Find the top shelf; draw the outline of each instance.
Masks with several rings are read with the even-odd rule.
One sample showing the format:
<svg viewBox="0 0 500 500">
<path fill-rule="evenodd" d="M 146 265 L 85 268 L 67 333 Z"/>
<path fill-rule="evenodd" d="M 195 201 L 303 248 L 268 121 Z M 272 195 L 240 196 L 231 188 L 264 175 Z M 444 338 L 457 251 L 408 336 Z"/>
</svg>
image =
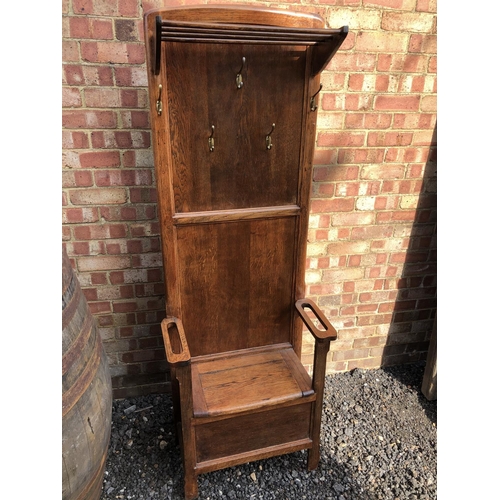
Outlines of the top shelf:
<svg viewBox="0 0 500 500">
<path fill-rule="evenodd" d="M 207 43 L 281 45 L 298 45 L 313 46 L 313 75 L 319 73 L 326 65 L 341 45 L 348 33 L 348 26 L 336 29 L 303 28 L 231 23 L 208 23 L 162 20 L 161 16 L 156 16 L 155 65 L 155 74 L 159 74 L 161 61 L 161 42 Z"/>
</svg>

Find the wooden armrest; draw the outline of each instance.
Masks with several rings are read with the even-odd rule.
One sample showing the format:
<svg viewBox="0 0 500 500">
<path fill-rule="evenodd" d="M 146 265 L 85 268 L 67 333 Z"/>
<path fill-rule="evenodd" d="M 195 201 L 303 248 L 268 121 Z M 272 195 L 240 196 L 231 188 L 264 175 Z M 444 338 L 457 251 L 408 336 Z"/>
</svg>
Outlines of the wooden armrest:
<svg viewBox="0 0 500 500">
<path fill-rule="evenodd" d="M 162 332 L 166 353 L 167 360 L 170 365 L 179 366 L 190 364 L 191 360 L 190 352 L 188 346 L 183 327 L 182 322 L 179 318 L 173 317 L 168 317 L 163 320 L 161 324 Z M 175 330 L 176 335 L 172 335 Z"/>
<path fill-rule="evenodd" d="M 308 329 L 318 342 L 329 342 L 337 339 L 337 332 L 315 303 L 308 299 L 301 299 L 296 301 L 295 306 L 298 312 Z M 311 319 L 307 314 L 305 310 L 306 308 L 312 311 L 325 330 L 321 330 L 317 328 Z"/>
</svg>

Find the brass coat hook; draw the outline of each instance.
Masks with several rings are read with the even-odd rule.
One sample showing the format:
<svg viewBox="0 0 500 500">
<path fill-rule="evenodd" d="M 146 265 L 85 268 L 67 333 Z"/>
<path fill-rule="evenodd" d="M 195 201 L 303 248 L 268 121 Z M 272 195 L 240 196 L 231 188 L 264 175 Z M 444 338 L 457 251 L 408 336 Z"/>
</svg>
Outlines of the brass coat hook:
<svg viewBox="0 0 500 500">
<path fill-rule="evenodd" d="M 271 141 L 271 135 L 273 132 L 275 128 L 275 124 L 273 122 L 272 127 L 272 128 L 268 135 L 266 135 L 266 149 L 269 150 L 271 149 L 273 145 Z"/>
<path fill-rule="evenodd" d="M 209 149 L 210 152 L 213 152 L 214 150 L 214 139 L 213 137 L 214 133 L 214 129 L 215 129 L 214 125 L 212 125 L 212 129 L 211 134 L 208 139 Z"/>
<path fill-rule="evenodd" d="M 315 98 L 319 93 L 322 89 L 322 84 L 320 84 L 319 90 L 311 97 L 310 104 L 310 110 L 314 112 L 315 111 L 316 111 L 318 107 L 315 102 Z"/>
<path fill-rule="evenodd" d="M 242 57 L 242 65 L 236 77 L 236 84 L 238 89 L 241 89 L 243 85 L 242 74 L 243 68 L 246 61 L 246 57 Z"/>
<path fill-rule="evenodd" d="M 162 85 L 160 84 L 158 88 L 159 92 L 158 98 L 156 102 L 156 108 L 158 116 L 160 116 L 162 113 L 162 103 L 161 99 L 162 95 Z"/>
</svg>

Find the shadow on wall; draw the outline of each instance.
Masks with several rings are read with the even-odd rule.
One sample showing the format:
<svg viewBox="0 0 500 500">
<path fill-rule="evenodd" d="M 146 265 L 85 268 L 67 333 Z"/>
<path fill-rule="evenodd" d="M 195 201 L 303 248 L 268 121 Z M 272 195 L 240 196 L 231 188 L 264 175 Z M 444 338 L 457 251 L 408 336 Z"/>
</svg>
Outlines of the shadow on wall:
<svg viewBox="0 0 500 500">
<path fill-rule="evenodd" d="M 424 168 L 422 185 L 418 199 L 414 221 L 410 234 L 399 234 L 404 249 L 407 242 L 407 250 L 402 274 L 397 283 L 397 294 L 387 339 L 382 356 L 382 366 L 398 365 L 426 360 L 437 307 L 437 260 L 436 256 L 437 196 L 436 178 L 437 160 L 437 125 L 436 123 L 433 134 L 427 162 Z M 401 193 L 401 203 L 411 202 L 411 195 L 405 198 L 405 194 Z M 397 253 L 390 256 L 397 259 Z"/>
</svg>

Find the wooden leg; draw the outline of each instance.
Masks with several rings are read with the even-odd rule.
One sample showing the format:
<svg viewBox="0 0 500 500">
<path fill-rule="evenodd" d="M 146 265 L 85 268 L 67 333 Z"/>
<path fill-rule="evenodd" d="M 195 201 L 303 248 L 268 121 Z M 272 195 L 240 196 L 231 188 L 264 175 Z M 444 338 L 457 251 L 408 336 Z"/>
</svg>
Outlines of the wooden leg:
<svg viewBox="0 0 500 500">
<path fill-rule="evenodd" d="M 311 438 L 313 442 L 312 447 L 308 452 L 308 470 L 312 470 L 318 467 L 320 455 L 320 432 L 323 401 L 325 376 L 326 370 L 326 359 L 330 346 L 330 341 L 316 341 L 315 346 L 314 361 L 313 384 L 313 388 L 316 394 L 316 400 L 313 407 L 313 413 L 311 421 Z"/>
<path fill-rule="evenodd" d="M 193 471 L 189 472 L 185 470 L 184 473 L 184 482 L 185 500 L 195 500 L 198 496 L 198 489 L 197 478 Z"/>
<path fill-rule="evenodd" d="M 177 368 L 176 369 L 179 386 L 181 416 L 182 426 L 182 442 L 183 454 L 184 480 L 185 500 L 192 500 L 198 497 L 198 490 L 197 477 L 195 473 L 196 455 L 194 432 L 192 423 L 193 413 L 193 397 L 192 392 L 191 369 L 190 365 Z"/>
<path fill-rule="evenodd" d="M 180 444 L 181 434 L 179 431 L 179 426 L 181 422 L 180 397 L 179 388 L 179 384 L 176 375 L 175 367 L 170 367 L 171 386 L 172 394 L 173 412 L 175 432 L 176 442 L 178 444 Z"/>
</svg>

